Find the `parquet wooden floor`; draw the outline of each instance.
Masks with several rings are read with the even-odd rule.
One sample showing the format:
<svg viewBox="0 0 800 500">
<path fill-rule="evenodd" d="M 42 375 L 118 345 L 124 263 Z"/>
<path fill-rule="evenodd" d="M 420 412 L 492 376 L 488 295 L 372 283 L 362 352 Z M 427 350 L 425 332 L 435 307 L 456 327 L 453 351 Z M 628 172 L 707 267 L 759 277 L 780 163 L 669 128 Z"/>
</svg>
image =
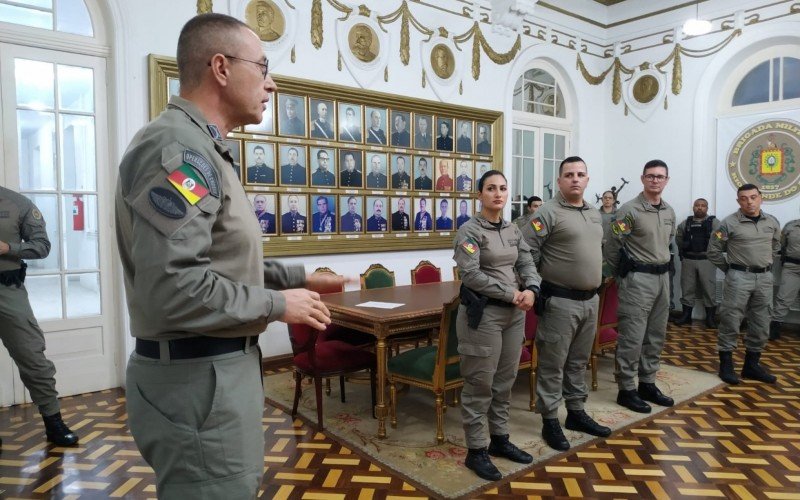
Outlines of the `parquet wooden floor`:
<svg viewBox="0 0 800 500">
<path fill-rule="evenodd" d="M 770 344 L 761 361 L 781 378 L 776 386 L 747 382 L 708 394 L 610 437 L 570 452 L 517 477 L 507 478 L 476 496 L 508 498 L 567 497 L 602 498 L 683 498 L 800 499 L 800 336 L 790 334 Z M 43 427 L 34 407 L 26 405 L 0 409 L 0 436 L 4 440 L 0 457 L 0 498 L 57 498 L 62 499 L 155 498 L 154 474 L 140 457 L 126 427 L 124 391 L 117 389 L 62 399 L 64 418 L 82 438 L 79 448 L 60 448 L 45 444 Z M 261 498 L 324 499 L 427 498 L 425 491 L 364 458 L 276 408 L 267 405 L 262 422 L 267 440 Z M 717 371 L 715 333 L 698 327 L 683 329 L 671 326 L 664 354 L 665 363 Z M 736 359 L 740 367 L 741 351 Z"/>
</svg>

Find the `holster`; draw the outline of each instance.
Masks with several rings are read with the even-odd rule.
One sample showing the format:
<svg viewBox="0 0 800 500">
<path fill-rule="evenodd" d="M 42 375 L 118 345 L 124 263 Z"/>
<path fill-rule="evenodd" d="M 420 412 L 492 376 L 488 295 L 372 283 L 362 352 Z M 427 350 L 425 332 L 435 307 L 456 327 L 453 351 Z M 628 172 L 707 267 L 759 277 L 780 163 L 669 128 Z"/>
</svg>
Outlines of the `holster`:
<svg viewBox="0 0 800 500">
<path fill-rule="evenodd" d="M 550 296 L 546 294 L 543 291 L 538 294 L 534 303 L 534 311 L 536 315 L 540 318 L 544 316 L 547 302 L 549 300 Z"/>
<path fill-rule="evenodd" d="M 634 265 L 634 261 L 632 260 L 624 246 L 619 248 L 620 257 L 618 269 L 618 274 L 620 278 L 625 278 L 629 272 L 633 271 Z"/>
<path fill-rule="evenodd" d="M 460 288 L 460 295 L 461 303 L 466 307 L 467 315 L 467 320 L 469 328 L 473 329 L 477 329 L 481 321 L 484 309 L 488 301 L 488 297 L 477 293 L 462 284 Z"/>
<path fill-rule="evenodd" d="M 0 285 L 9 286 L 16 286 L 16 288 L 20 288 L 24 282 L 26 275 L 27 264 L 25 262 L 21 262 L 21 267 L 18 269 L 0 272 Z"/>
</svg>

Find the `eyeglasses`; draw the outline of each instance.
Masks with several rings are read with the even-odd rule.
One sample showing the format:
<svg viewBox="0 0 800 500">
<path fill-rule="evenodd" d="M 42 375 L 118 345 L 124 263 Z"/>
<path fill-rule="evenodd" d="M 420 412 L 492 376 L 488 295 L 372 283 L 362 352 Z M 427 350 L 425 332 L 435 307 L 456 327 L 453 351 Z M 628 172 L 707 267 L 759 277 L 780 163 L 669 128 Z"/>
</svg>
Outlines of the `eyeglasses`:
<svg viewBox="0 0 800 500">
<path fill-rule="evenodd" d="M 269 73 L 269 59 L 264 63 L 259 62 L 241 58 L 232 55 L 222 54 L 224 57 L 235 60 L 252 63 L 257 65 L 261 67 L 261 72 L 264 79 L 265 79 Z M 210 67 L 211 62 L 207 63 Z"/>
<path fill-rule="evenodd" d="M 654 181 L 661 182 L 665 181 L 668 177 L 668 176 L 663 175 L 647 174 L 643 176 L 647 181 Z"/>
</svg>

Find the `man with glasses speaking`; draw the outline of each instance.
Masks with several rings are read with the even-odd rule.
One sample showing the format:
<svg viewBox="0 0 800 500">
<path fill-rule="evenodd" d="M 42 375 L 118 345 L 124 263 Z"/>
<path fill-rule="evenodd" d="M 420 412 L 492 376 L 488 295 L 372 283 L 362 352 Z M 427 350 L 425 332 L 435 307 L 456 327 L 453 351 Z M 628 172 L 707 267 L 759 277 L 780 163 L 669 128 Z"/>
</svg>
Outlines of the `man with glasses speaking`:
<svg viewBox="0 0 800 500">
<path fill-rule="evenodd" d="M 662 406 L 673 406 L 673 399 L 663 394 L 655 385 L 656 376 L 660 366 L 660 358 L 665 339 L 669 308 L 669 273 L 671 262 L 669 246 L 676 230 L 676 218 L 673 208 L 662 199 L 662 193 L 668 182 L 668 166 L 662 160 L 651 160 L 645 164 L 641 178 L 644 189 L 638 196 L 620 207 L 611 228 L 612 235 L 603 248 L 604 256 L 619 285 L 619 336 L 616 354 L 618 391 L 617 403 L 635 412 L 650 413 L 652 408 L 646 401 Z"/>
</svg>

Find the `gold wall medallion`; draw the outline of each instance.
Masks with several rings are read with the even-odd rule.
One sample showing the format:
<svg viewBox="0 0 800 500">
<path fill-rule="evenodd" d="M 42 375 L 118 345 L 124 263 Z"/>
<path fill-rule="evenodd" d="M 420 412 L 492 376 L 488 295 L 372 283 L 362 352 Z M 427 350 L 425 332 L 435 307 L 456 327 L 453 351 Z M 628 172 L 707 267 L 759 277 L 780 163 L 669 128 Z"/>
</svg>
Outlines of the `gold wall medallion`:
<svg viewBox="0 0 800 500">
<path fill-rule="evenodd" d="M 206 13 L 211 13 L 213 10 L 212 0 L 197 0 L 197 13 L 198 15 Z"/>
<path fill-rule="evenodd" d="M 251 0 L 248 4 L 245 11 L 245 17 L 246 23 L 259 37 L 262 41 L 271 42 L 278 40 L 284 34 L 286 24 L 285 19 L 281 10 L 272 0 Z"/>
<path fill-rule="evenodd" d="M 354 56 L 361 61 L 368 63 L 374 61 L 377 57 L 380 51 L 380 43 L 377 35 L 372 28 L 366 24 L 358 23 L 352 27 L 348 35 L 348 41 L 350 49 Z"/>
<path fill-rule="evenodd" d="M 659 82 L 653 75 L 645 75 L 636 80 L 636 81 L 633 85 L 633 89 L 632 93 L 637 102 L 644 104 L 651 102 L 659 92 Z"/>
<path fill-rule="evenodd" d="M 440 78 L 444 80 L 448 79 L 453 75 L 455 67 L 455 58 L 450 48 L 444 44 L 440 43 L 435 45 L 431 51 L 430 59 L 431 66 L 435 74 Z"/>
</svg>

